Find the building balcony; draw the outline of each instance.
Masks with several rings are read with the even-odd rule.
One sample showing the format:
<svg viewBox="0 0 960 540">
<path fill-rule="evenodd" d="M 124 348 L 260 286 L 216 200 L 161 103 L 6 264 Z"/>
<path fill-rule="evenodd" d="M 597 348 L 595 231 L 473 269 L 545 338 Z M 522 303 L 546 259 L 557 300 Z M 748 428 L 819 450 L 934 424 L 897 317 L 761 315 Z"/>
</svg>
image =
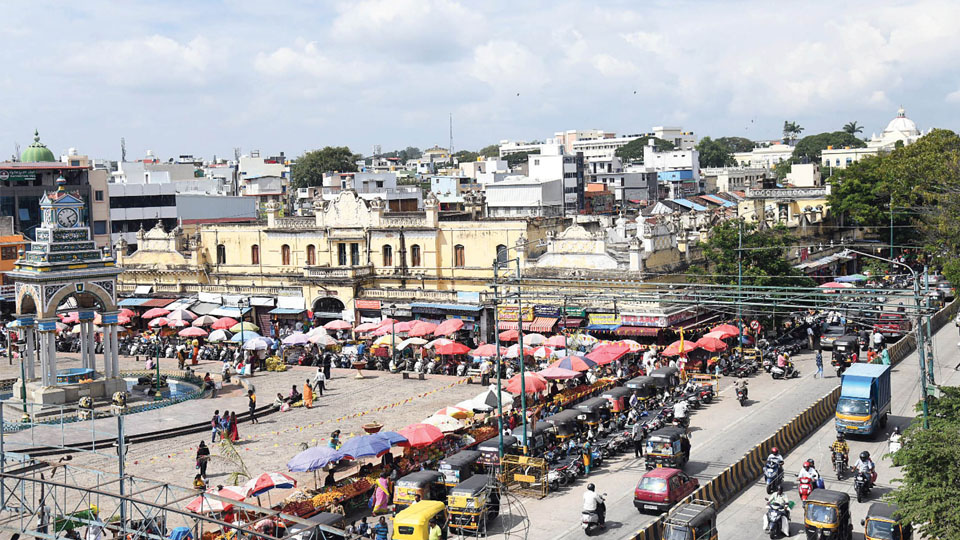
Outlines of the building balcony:
<svg viewBox="0 0 960 540">
<path fill-rule="evenodd" d="M 295 229 L 300 230 L 313 229 L 317 228 L 315 217 L 284 217 L 282 218 L 277 218 L 275 224 L 275 229 Z"/>
<path fill-rule="evenodd" d="M 366 265 L 364 266 L 350 266 L 340 267 L 318 266 L 305 266 L 303 269 L 303 277 L 308 279 L 325 280 L 353 280 L 374 277 L 374 269 L 372 265 Z"/>
<path fill-rule="evenodd" d="M 758 189 L 746 189 L 746 197 L 752 199 L 793 199 L 816 198 L 823 198 L 830 194 L 830 185 L 820 187 L 802 187 L 780 188 Z"/>
<path fill-rule="evenodd" d="M 131 282 L 122 282 L 117 285 L 118 294 L 132 294 L 138 285 L 149 285 L 153 288 L 151 294 L 162 295 L 168 294 L 185 295 L 196 294 L 200 292 L 217 294 L 250 295 L 254 296 L 301 295 L 304 290 L 300 287 L 255 286 L 233 285 L 223 285 L 188 283 L 153 283 Z"/>
<path fill-rule="evenodd" d="M 374 289 L 364 288 L 361 294 L 363 299 L 378 300 L 385 302 L 403 303 L 422 302 L 449 304 L 459 304 L 457 291 L 430 290 L 418 289 Z M 484 304 L 492 301 L 492 295 L 487 292 L 480 292 L 480 303 Z"/>
</svg>

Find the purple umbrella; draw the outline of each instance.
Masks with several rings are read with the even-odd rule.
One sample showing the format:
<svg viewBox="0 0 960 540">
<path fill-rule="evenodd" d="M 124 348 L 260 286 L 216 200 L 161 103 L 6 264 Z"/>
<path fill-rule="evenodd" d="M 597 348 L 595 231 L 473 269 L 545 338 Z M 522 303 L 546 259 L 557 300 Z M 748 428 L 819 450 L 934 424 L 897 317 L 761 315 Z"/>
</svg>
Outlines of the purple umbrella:
<svg viewBox="0 0 960 540">
<path fill-rule="evenodd" d="M 394 431 L 387 431 L 385 432 L 379 432 L 372 435 L 372 436 L 381 438 L 385 440 L 392 446 L 400 445 L 404 445 L 408 443 L 408 439 L 402 435 Z"/>
<path fill-rule="evenodd" d="M 391 444 L 384 438 L 373 435 L 364 435 L 349 439 L 341 446 L 340 451 L 344 457 L 356 460 L 365 457 L 378 457 L 390 450 Z"/>
<path fill-rule="evenodd" d="M 294 333 L 282 339 L 282 343 L 285 345 L 303 345 L 309 343 L 309 338 L 305 333 L 297 332 L 299 333 Z"/>
<path fill-rule="evenodd" d="M 293 457 L 287 464 L 288 469 L 292 472 L 305 472 L 318 470 L 331 463 L 338 461 L 343 458 L 343 454 L 334 448 L 317 446 L 309 448 Z"/>
</svg>

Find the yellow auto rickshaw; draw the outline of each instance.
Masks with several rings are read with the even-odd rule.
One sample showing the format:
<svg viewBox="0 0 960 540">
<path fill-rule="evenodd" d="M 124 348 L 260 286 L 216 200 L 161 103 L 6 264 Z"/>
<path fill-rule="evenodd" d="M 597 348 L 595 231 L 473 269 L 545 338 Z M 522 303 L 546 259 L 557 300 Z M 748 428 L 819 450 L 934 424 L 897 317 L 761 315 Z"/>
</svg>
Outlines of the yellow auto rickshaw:
<svg viewBox="0 0 960 540">
<path fill-rule="evenodd" d="M 499 514 L 500 502 L 499 493 L 487 475 L 475 475 L 462 482 L 450 490 L 447 500 L 447 507 L 450 528 L 462 533 L 467 532 L 474 533 L 478 536 L 486 536 L 489 522 Z"/>
<path fill-rule="evenodd" d="M 663 527 L 662 540 L 718 540 L 718 534 L 716 526 L 716 510 L 713 502 L 694 499 L 689 502 L 679 504 L 673 508 L 664 520 Z"/>
<path fill-rule="evenodd" d="M 647 470 L 662 467 L 668 467 L 680 469 L 689 461 L 690 448 L 689 435 L 686 428 L 675 426 L 667 426 L 650 433 L 645 441 L 645 465 Z"/>
<path fill-rule="evenodd" d="M 396 511 L 400 511 L 416 502 L 418 498 L 424 500 L 442 501 L 446 496 L 443 474 L 437 471 L 425 470 L 410 473 L 398 479 L 395 486 L 393 497 L 393 501 Z"/>
<path fill-rule="evenodd" d="M 864 536 L 866 540 L 912 540 L 912 526 L 908 523 L 903 523 L 894 516 L 897 507 L 886 503 L 878 502 L 871 505 L 868 509 L 866 518 L 860 522 L 864 527 Z"/>
<path fill-rule="evenodd" d="M 420 501 L 397 513 L 394 519 L 394 527 L 393 540 L 429 540 L 429 534 L 431 522 L 435 519 L 442 532 L 442 538 L 447 539 L 446 517 L 445 513 L 446 507 L 443 502 L 435 501 Z"/>
<path fill-rule="evenodd" d="M 815 489 L 807 498 L 804 504 L 804 521 L 805 537 L 809 540 L 817 540 L 821 538 L 828 538 L 842 540 L 852 540 L 853 527 L 850 514 L 850 498 L 847 493 L 823 489 Z"/>
</svg>

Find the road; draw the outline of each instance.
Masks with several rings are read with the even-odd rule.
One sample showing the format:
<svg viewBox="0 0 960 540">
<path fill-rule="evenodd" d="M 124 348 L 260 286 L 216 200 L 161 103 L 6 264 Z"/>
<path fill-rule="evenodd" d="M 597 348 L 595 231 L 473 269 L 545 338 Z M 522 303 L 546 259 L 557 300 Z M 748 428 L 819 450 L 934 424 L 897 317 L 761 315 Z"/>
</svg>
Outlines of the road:
<svg viewBox="0 0 960 540">
<path fill-rule="evenodd" d="M 787 421 L 830 391 L 840 381 L 828 372 L 826 379 L 813 379 L 815 368 L 812 353 L 795 356 L 802 377 L 788 381 L 776 381 L 763 371 L 750 378 L 750 401 L 747 407 L 741 407 L 735 398 L 730 378 L 722 378 L 720 398 L 694 414 L 692 418 L 692 458 L 684 470 L 703 480 L 711 478 L 738 459 L 759 441 L 767 437 Z M 639 513 L 633 505 L 633 490 L 645 470 L 642 460 L 634 458 L 632 452 L 607 462 L 598 472 L 540 500 L 526 498 L 521 501 L 529 518 L 522 521 L 507 519 L 509 530 L 503 534 L 500 522 L 491 527 L 491 538 L 523 536 L 523 528 L 529 527 L 527 539 L 583 538 L 579 522 L 583 493 L 588 482 L 596 483 L 598 491 L 607 493 L 607 530 L 592 537 L 616 539 L 629 537 L 646 524 L 654 520 L 656 516 Z"/>
<path fill-rule="evenodd" d="M 851 496 L 851 508 L 856 540 L 863 538 L 860 520 L 864 518 L 869 504 L 890 490 L 897 472 L 888 458 L 881 457 L 888 451 L 887 439 L 894 426 L 906 427 L 914 416 L 914 405 L 919 399 L 919 370 L 917 357 L 915 353 L 895 367 L 892 374 L 893 405 L 887 428 L 884 433 L 873 440 L 861 437 L 849 439 L 851 464 L 862 450 L 867 450 L 877 463 L 878 477 L 877 488 L 872 491 L 871 500 L 860 504 L 856 502 L 851 476 L 840 482 L 832 475 L 831 458 L 828 447 L 835 439 L 836 432 L 832 421 L 824 425 L 798 448 L 786 455 L 787 478 L 784 485 L 785 493 L 791 500 L 799 501 L 792 475 L 796 473 L 805 459 L 813 458 L 825 480 L 827 489 L 849 492 Z M 718 519 L 719 537 L 748 540 L 766 538 L 761 530 L 766 493 L 760 482 L 756 483 L 729 504 L 720 512 Z M 960 373 L 952 369 L 959 359 L 956 329 L 949 323 L 934 338 L 936 364 L 934 370 L 937 383 L 954 386 L 960 384 Z M 796 507 L 792 515 L 791 536 L 802 538 L 802 510 Z"/>
</svg>

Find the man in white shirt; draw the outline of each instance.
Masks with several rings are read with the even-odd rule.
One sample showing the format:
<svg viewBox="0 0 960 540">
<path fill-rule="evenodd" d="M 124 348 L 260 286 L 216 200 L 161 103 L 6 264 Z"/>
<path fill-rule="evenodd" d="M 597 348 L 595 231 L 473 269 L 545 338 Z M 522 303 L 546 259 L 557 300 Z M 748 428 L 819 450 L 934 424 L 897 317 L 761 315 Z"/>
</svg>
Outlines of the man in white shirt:
<svg viewBox="0 0 960 540">
<path fill-rule="evenodd" d="M 605 528 L 605 505 L 603 496 L 596 493 L 594 483 L 589 483 L 586 491 L 583 496 L 583 513 L 596 513 L 598 517 L 598 526 L 601 528 Z"/>
</svg>

